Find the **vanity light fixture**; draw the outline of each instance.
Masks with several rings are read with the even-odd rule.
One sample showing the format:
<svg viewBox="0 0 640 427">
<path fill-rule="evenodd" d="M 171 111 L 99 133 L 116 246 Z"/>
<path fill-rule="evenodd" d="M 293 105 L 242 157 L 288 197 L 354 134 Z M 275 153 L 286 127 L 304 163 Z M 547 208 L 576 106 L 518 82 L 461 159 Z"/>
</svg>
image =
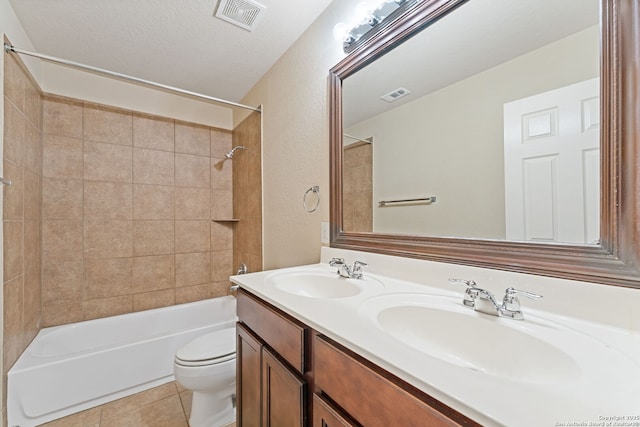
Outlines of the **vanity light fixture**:
<svg viewBox="0 0 640 427">
<path fill-rule="evenodd" d="M 378 0 L 375 6 L 370 6 L 370 3 L 362 3 L 358 5 L 358 10 L 359 19 L 355 25 L 350 28 L 344 24 L 338 24 L 334 29 L 334 36 L 342 41 L 344 53 L 349 53 L 355 49 L 376 32 L 371 30 L 383 28 L 385 21 L 391 22 L 411 5 L 416 3 L 420 0 L 386 0 L 380 1 Z"/>
</svg>

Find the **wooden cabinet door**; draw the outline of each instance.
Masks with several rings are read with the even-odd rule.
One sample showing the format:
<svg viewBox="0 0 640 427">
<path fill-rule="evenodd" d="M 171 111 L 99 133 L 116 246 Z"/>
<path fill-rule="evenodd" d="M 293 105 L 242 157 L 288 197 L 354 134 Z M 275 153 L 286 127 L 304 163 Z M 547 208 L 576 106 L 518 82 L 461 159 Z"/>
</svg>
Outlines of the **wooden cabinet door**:
<svg viewBox="0 0 640 427">
<path fill-rule="evenodd" d="M 281 362 L 265 348 L 262 348 L 262 418 L 264 427 L 301 427 L 305 426 L 306 391 L 305 382 Z"/>
<path fill-rule="evenodd" d="M 356 424 L 348 420 L 340 414 L 318 395 L 314 393 L 313 400 L 313 427 L 355 427 Z"/>
<path fill-rule="evenodd" d="M 241 324 L 237 323 L 237 377 L 236 382 L 237 386 L 237 422 L 239 427 L 261 427 L 261 353 L 262 345 L 258 339 Z"/>
</svg>

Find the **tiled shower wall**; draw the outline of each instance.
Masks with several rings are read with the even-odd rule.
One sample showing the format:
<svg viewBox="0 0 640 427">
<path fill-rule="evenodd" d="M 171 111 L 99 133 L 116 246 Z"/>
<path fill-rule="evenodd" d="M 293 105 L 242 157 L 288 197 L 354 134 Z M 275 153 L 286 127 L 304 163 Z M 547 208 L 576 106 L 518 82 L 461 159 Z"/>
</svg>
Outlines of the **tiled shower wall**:
<svg viewBox="0 0 640 427">
<path fill-rule="evenodd" d="M 9 369 L 40 329 L 41 323 L 41 271 L 40 267 L 41 217 L 40 195 L 41 191 L 41 99 L 38 87 L 18 61 L 12 55 L 5 55 L 4 68 L 4 123 L 3 176 L 13 182 L 10 186 L 3 185 L 3 228 L 4 262 L 3 297 L 3 374 Z M 6 375 L 3 375 L 3 396 L 6 396 Z M 6 407 L 3 399 L 3 414 Z"/>
<path fill-rule="evenodd" d="M 343 189 L 343 227 L 345 231 L 356 232 L 369 232 L 373 231 L 373 184 L 372 173 L 373 155 L 372 144 L 353 144 L 350 146 L 345 146 L 343 153 L 344 162 Z"/>
<path fill-rule="evenodd" d="M 227 294 L 229 289 L 228 276 L 232 273 L 233 231 L 229 225 L 210 221 L 232 211 L 232 162 L 224 157 L 232 142 L 231 132 L 59 97 L 45 96 L 43 101 L 42 294 L 43 326 L 50 326 L 177 304 Z"/>
<path fill-rule="evenodd" d="M 233 207 L 234 217 L 241 219 L 235 224 L 234 241 L 234 267 L 236 271 L 241 262 L 247 266 L 249 272 L 262 271 L 262 221 L 261 134 L 261 113 L 253 112 L 234 129 L 233 134 L 234 145 L 240 145 L 246 148 L 242 151 L 237 151 L 234 157 L 233 190 Z"/>
</svg>

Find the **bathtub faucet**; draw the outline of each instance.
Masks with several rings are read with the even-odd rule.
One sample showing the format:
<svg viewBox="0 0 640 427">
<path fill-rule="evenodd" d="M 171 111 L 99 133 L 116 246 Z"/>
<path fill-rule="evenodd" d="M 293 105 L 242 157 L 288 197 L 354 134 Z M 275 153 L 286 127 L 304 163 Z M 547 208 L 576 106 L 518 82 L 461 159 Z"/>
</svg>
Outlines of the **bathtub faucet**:
<svg viewBox="0 0 640 427">
<path fill-rule="evenodd" d="M 352 268 L 349 268 L 344 259 L 345 258 L 332 258 L 329 262 L 330 267 L 337 267 L 337 272 L 340 277 L 358 279 L 362 279 L 363 276 L 362 267 L 367 265 L 366 263 L 356 260 Z"/>
</svg>

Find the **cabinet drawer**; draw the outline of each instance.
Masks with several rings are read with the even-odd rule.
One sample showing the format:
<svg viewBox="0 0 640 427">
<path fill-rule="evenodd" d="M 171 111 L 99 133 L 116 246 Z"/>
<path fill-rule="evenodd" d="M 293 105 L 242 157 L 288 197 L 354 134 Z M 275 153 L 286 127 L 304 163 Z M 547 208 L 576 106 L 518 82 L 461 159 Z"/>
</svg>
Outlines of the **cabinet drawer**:
<svg viewBox="0 0 640 427">
<path fill-rule="evenodd" d="M 314 393 L 313 400 L 313 427 L 356 427 L 357 425 L 348 420 L 337 412 L 331 405 L 318 395 Z"/>
<path fill-rule="evenodd" d="M 321 337 L 316 336 L 314 342 L 314 357 L 313 366 L 315 385 L 336 402 L 359 423 L 368 427 L 397 425 L 402 426 L 427 426 L 434 427 L 467 425 L 467 423 L 459 424 L 411 394 L 407 391 L 346 353 Z M 465 420 L 471 421 L 445 405 L 439 404 L 447 410 L 447 414 L 453 413 Z M 472 422 L 468 425 L 478 425 Z"/>
<path fill-rule="evenodd" d="M 292 319 L 285 314 L 270 306 L 258 300 L 246 291 L 240 289 L 237 295 L 237 313 L 241 322 L 245 324 L 292 366 L 301 373 L 305 373 L 304 356 L 306 329 L 303 324 Z"/>
</svg>

